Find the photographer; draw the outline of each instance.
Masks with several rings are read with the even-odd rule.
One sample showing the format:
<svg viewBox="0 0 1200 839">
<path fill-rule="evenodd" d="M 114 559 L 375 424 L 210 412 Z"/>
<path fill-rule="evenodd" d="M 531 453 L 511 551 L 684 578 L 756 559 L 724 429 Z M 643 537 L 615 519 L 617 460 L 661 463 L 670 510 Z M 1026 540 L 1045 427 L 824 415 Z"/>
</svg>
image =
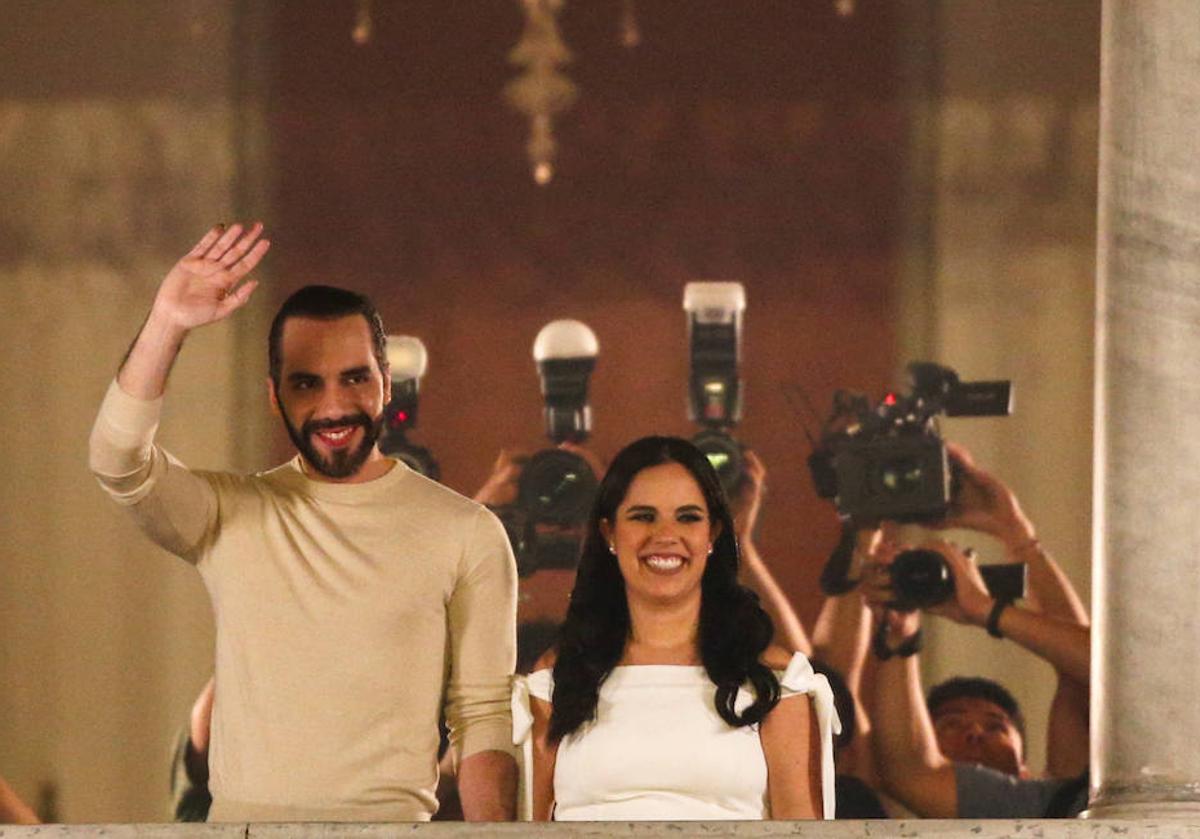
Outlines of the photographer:
<svg viewBox="0 0 1200 839">
<path fill-rule="evenodd" d="M 570 592 L 574 584 L 575 572 L 572 562 L 571 567 L 538 567 L 535 562 L 531 573 L 526 573 L 519 579 L 517 627 L 517 673 L 526 672 L 538 658 L 554 641 L 558 626 L 565 616 Z M 502 515 L 519 506 L 520 481 L 531 456 L 521 451 L 501 449 L 488 477 L 472 498 Z M 583 531 L 583 524 L 561 524 L 538 521 L 532 523 L 534 539 L 522 546 L 527 561 L 518 567 L 529 568 L 528 557 L 537 555 L 537 542 L 562 542 L 579 541 Z M 555 449 L 577 456 L 596 474 L 603 474 L 606 466 L 593 450 L 577 443 L 567 441 L 558 444 Z"/>
<path fill-rule="evenodd" d="M 1090 635 L 1082 604 L 1054 560 L 1042 549 L 1032 525 L 1012 493 L 1002 482 L 976 466 L 963 448 L 951 445 L 950 453 L 960 468 L 960 488 L 948 517 L 935 526 L 965 528 L 992 535 L 1004 544 L 1009 561 L 1027 561 L 1030 593 L 1026 606 L 992 599 L 970 553 L 942 540 L 926 544 L 946 561 L 954 581 L 954 597 L 927 611 L 963 624 L 985 628 L 996 637 L 1009 638 L 1051 664 L 1058 675 L 1059 686 L 1052 705 L 1048 738 L 1047 779 L 1033 779 L 1025 763 L 1023 720 L 1015 701 L 1001 686 L 984 679 L 955 679 L 932 690 L 928 703 L 923 699 L 917 657 L 920 612 L 895 612 L 886 607 L 894 598 L 887 569 L 899 550 L 892 540 L 881 540 L 863 578 L 863 596 L 885 628 L 883 658 L 876 673 L 874 718 L 877 767 L 886 790 L 921 816 L 939 818 L 1033 818 L 1077 813 L 1086 803 L 1086 782 L 1076 777 L 1087 764 L 1087 685 L 1089 677 Z"/>
</svg>

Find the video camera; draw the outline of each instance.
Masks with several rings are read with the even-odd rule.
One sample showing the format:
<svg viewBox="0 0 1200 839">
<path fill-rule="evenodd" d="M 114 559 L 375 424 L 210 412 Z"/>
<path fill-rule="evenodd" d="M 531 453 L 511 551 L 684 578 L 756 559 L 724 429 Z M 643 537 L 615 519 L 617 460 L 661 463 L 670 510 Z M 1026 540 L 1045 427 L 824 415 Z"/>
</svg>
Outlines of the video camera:
<svg viewBox="0 0 1200 839">
<path fill-rule="evenodd" d="M 428 359 L 426 348 L 418 338 L 411 336 L 387 336 L 387 352 L 391 382 L 391 397 L 385 409 L 385 427 L 379 447 L 383 454 L 396 457 L 415 471 L 434 480 L 440 480 L 440 467 L 428 449 L 410 442 L 406 433 L 417 426 L 419 384 L 427 369 Z"/>
<path fill-rule="evenodd" d="M 961 382 L 955 370 L 929 362 L 909 363 L 910 392 L 906 394 L 888 393 L 873 407 L 865 396 L 839 391 L 835 394 L 833 413 L 824 428 L 821 443 L 809 457 L 809 467 L 818 495 L 834 500 L 844 524 L 842 538 L 822 573 L 821 584 L 826 594 L 839 594 L 854 587 L 847 579 L 856 528 L 888 520 L 911 523 L 938 521 L 946 516 L 957 490 L 955 473 L 937 424 L 937 416 L 1007 416 L 1012 409 L 1012 387 L 1009 381 Z"/>
<path fill-rule="evenodd" d="M 689 282 L 684 289 L 683 307 L 687 315 L 690 366 L 688 390 L 688 418 L 703 427 L 691 440 L 706 456 L 715 469 L 727 496 L 732 497 L 744 479 L 744 446 L 729 433 L 742 418 L 742 382 L 739 369 L 742 314 L 747 306 L 743 284 L 736 282 Z"/>
<path fill-rule="evenodd" d="M 839 391 L 835 396 L 833 413 L 823 432 L 821 446 L 810 456 L 809 466 L 819 496 L 834 499 L 840 515 L 860 524 L 880 521 L 915 522 L 937 521 L 945 516 L 954 494 L 953 470 L 936 421 L 937 416 L 1005 416 L 1011 413 L 1012 389 L 1010 381 L 961 382 L 954 370 L 925 361 L 908 364 L 911 387 L 909 395 L 889 393 L 873 408 L 864 396 Z"/>
<path fill-rule="evenodd" d="M 598 488 L 598 479 L 587 460 L 563 448 L 549 448 L 536 453 L 524 464 L 518 483 L 516 504 L 496 511 L 505 526 L 517 560 L 519 576 L 528 576 L 543 568 L 574 569 L 578 563 L 582 532 Z M 591 328 L 577 320 L 556 320 L 543 327 L 533 344 L 533 354 L 540 377 L 547 437 L 555 444 L 584 442 L 591 432 L 591 411 L 588 402 L 588 383 L 598 352 L 598 342 Z"/>
</svg>

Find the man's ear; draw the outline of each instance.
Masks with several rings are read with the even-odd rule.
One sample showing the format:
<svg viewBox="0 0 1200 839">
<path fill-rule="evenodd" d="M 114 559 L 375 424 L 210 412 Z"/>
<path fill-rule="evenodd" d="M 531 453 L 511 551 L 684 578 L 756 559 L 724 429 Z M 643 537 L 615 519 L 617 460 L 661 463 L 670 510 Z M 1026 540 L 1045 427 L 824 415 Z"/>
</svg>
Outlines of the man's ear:
<svg viewBox="0 0 1200 839">
<path fill-rule="evenodd" d="M 390 373 L 390 365 L 385 363 L 381 368 L 381 372 L 383 380 L 383 398 L 385 406 L 390 403 L 392 387 Z"/>
<path fill-rule="evenodd" d="M 266 383 L 269 401 L 273 412 L 276 416 L 282 416 L 282 410 L 278 400 L 277 390 L 273 379 L 269 375 L 266 379 Z"/>
</svg>

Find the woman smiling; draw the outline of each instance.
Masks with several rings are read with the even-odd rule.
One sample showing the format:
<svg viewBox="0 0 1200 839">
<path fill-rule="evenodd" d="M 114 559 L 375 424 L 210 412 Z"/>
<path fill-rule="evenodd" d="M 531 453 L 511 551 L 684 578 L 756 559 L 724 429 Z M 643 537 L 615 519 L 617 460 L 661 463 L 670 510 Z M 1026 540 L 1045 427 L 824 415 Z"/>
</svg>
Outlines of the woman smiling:
<svg viewBox="0 0 1200 839">
<path fill-rule="evenodd" d="M 771 647 L 772 623 L 754 594 L 737 583 L 738 549 L 730 514 L 713 467 L 695 446 L 678 438 L 648 437 L 620 451 L 601 484 L 589 522 L 571 602 L 556 649 L 548 653 L 520 687 L 531 695 L 529 729 L 517 731 L 519 741 L 532 735 L 532 818 L 543 820 L 687 820 L 833 817 L 831 736 L 837 722 L 829 687 L 802 656 Z"/>
</svg>

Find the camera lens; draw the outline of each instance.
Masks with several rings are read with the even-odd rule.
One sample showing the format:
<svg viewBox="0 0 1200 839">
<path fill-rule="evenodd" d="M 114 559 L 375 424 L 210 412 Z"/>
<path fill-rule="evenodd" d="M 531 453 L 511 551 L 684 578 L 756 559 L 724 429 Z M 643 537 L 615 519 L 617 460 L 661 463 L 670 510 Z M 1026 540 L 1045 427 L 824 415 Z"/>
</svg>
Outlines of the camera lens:
<svg viewBox="0 0 1200 839">
<path fill-rule="evenodd" d="M 935 551 L 923 549 L 915 549 L 898 553 L 890 567 L 891 583 L 896 598 L 887 605 L 899 611 L 911 611 L 935 606 L 951 598 L 954 593 L 954 582 L 951 570 L 945 559 Z"/>
<path fill-rule="evenodd" d="M 588 463 L 580 456 L 562 449 L 547 449 L 533 456 L 522 472 L 518 487 L 518 504 L 526 511 L 532 521 L 557 524 L 570 524 L 585 522 L 598 487 L 597 479 Z"/>
<path fill-rule="evenodd" d="M 722 487 L 727 497 L 732 497 L 742 480 L 744 464 L 741 444 L 726 433 L 712 430 L 705 430 L 696 435 L 692 441 L 705 455 L 716 472 Z"/>
<path fill-rule="evenodd" d="M 921 462 L 906 458 L 880 463 L 877 478 L 877 484 L 883 492 L 893 495 L 902 495 L 921 489 L 924 477 L 924 470 Z"/>
</svg>

